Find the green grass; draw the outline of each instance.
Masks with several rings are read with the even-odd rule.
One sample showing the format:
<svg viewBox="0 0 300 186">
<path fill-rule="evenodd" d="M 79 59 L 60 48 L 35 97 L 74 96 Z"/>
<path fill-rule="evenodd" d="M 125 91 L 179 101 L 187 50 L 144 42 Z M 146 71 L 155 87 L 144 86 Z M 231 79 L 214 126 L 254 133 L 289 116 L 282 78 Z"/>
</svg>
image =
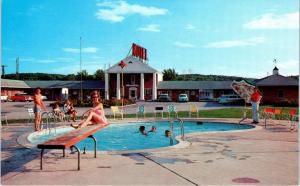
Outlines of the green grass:
<svg viewBox="0 0 300 186">
<path fill-rule="evenodd" d="M 226 108 L 224 109 L 220 109 L 204 110 L 200 110 L 199 113 L 198 117 L 203 118 L 242 118 L 243 116 L 243 112 L 241 108 Z M 28 119 L 13 119 L 8 121 L 9 124 L 18 123 L 27 123 Z M 189 112 L 187 111 L 179 111 L 177 115 L 181 118 L 189 117 Z M 283 114 L 287 114 L 289 109 L 292 107 L 277 107 L 275 108 L 279 108 L 283 110 Z M 136 114 L 124 114 L 124 118 L 136 118 Z M 154 117 L 154 113 L 146 113 L 146 118 L 153 117 Z M 248 118 L 251 118 L 252 116 L 251 110 L 248 110 L 247 115 Z M 285 117 L 276 116 L 275 118 L 278 119 L 285 119 Z M 168 112 L 164 112 L 164 118 L 168 117 Z M 111 119 L 114 117 L 111 115 L 107 115 L 107 118 Z M 260 110 L 264 110 L 265 106 L 264 107 L 260 107 Z M 195 114 L 193 113 L 192 117 L 195 117 Z M 77 117 L 77 120 L 80 120 L 80 117 Z M 157 114 L 157 118 L 161 115 Z M 252 107 L 247 107 L 250 108 Z M 4 121 L 3 124 L 5 123 Z"/>
</svg>

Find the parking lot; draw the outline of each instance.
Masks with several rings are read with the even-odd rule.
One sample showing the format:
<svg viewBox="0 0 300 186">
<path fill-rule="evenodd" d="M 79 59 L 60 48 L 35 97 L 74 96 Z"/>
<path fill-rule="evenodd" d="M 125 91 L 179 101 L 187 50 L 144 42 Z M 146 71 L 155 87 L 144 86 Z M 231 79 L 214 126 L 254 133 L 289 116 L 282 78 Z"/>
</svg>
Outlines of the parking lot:
<svg viewBox="0 0 300 186">
<path fill-rule="evenodd" d="M 189 102 L 185 103 L 173 102 L 137 102 L 136 104 L 130 105 L 124 107 L 124 112 L 125 114 L 136 113 L 137 107 L 137 106 L 142 104 L 145 105 L 145 109 L 146 113 L 150 113 L 154 112 L 154 108 L 157 106 L 161 106 L 165 108 L 167 105 L 171 104 L 175 105 L 177 111 L 186 111 L 189 109 L 189 105 L 192 104 L 198 105 L 197 106 L 199 110 L 215 109 L 219 108 L 238 107 L 242 107 L 240 106 L 224 105 L 216 103 L 217 102 Z M 13 119 L 27 119 L 28 117 L 27 108 L 33 108 L 33 102 L 2 102 L 1 105 L 1 114 L 5 114 L 8 120 Z M 77 110 L 79 116 L 83 114 L 88 108 L 89 107 L 78 107 L 74 108 Z M 48 111 L 52 111 L 52 109 L 49 104 L 54 102 L 55 101 L 45 101 L 46 106 Z M 105 113 L 107 114 L 111 114 L 111 112 L 110 108 L 105 108 Z"/>
</svg>

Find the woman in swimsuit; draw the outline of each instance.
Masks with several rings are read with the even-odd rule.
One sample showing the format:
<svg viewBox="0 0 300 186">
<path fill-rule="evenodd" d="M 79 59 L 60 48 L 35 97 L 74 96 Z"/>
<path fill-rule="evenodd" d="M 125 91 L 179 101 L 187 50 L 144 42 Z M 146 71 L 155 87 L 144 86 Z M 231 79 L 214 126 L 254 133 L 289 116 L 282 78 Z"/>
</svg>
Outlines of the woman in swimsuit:
<svg viewBox="0 0 300 186">
<path fill-rule="evenodd" d="M 91 96 L 93 104 L 93 108 L 91 109 L 90 109 L 83 114 L 83 116 L 87 114 L 88 114 L 88 117 L 77 125 L 72 124 L 71 126 L 75 128 L 82 128 L 88 125 L 99 124 L 108 125 L 107 119 L 106 119 L 102 104 L 100 101 L 100 96 L 98 92 L 97 91 L 93 91 L 91 94 Z"/>
</svg>

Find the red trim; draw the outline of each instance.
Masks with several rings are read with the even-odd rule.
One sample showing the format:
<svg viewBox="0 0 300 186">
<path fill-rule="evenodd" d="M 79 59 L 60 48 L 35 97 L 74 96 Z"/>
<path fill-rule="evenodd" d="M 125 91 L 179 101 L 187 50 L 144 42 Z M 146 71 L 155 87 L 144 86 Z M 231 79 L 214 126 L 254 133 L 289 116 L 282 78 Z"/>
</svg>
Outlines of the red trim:
<svg viewBox="0 0 300 186">
<path fill-rule="evenodd" d="M 80 129 L 73 131 L 62 136 L 45 142 L 42 144 L 40 144 L 36 147 L 41 149 L 55 147 L 68 148 L 84 139 L 100 130 L 101 129 L 109 125 L 102 125 L 98 124 L 100 125 L 94 125 L 90 126 Z"/>
</svg>

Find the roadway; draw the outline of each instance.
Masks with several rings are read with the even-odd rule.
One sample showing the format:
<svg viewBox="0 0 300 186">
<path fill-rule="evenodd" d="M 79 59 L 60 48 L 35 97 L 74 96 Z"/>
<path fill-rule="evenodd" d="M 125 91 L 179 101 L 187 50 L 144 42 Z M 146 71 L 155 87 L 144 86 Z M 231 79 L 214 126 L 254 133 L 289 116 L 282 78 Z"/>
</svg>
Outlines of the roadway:
<svg viewBox="0 0 300 186">
<path fill-rule="evenodd" d="M 124 107 L 124 113 L 127 114 L 136 113 L 137 107 L 142 104 L 145 105 L 145 112 L 148 113 L 153 113 L 156 106 L 163 106 L 165 109 L 168 104 L 174 104 L 177 109 L 177 111 L 188 111 L 190 106 L 188 105 L 193 104 L 197 105 L 198 109 L 201 110 L 205 110 L 221 108 L 238 107 L 242 107 L 240 106 L 224 105 L 216 103 L 217 102 L 190 102 L 186 103 L 170 102 L 137 102 L 136 104 L 130 105 Z M 5 114 L 6 115 L 8 120 L 13 119 L 26 119 L 29 117 L 27 112 L 27 108 L 33 108 L 33 102 L 2 102 L 1 105 L 1 114 Z M 78 115 L 82 115 L 87 109 L 90 109 L 87 107 L 75 107 L 78 113 Z M 55 101 L 45 101 L 46 106 L 48 111 L 52 111 L 52 109 L 49 104 L 54 102 Z M 105 113 L 107 114 L 111 114 L 111 112 L 110 108 L 105 108 Z"/>
</svg>

